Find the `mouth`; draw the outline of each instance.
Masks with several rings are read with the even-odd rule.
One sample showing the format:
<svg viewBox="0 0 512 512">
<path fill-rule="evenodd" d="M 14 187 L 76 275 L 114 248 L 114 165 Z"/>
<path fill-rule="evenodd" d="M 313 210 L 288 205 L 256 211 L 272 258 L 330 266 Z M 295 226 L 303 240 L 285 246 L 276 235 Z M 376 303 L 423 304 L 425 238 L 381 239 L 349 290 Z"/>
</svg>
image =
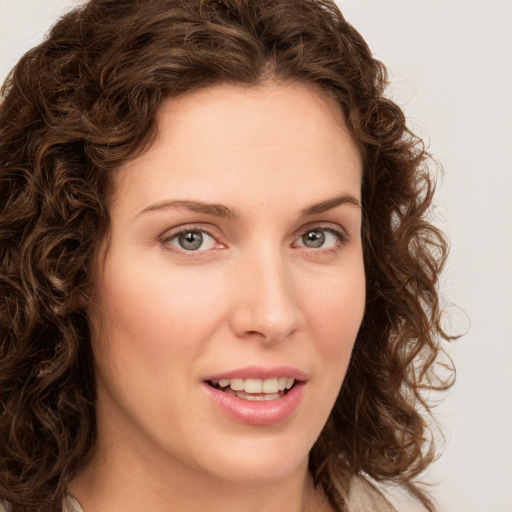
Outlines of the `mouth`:
<svg viewBox="0 0 512 512">
<path fill-rule="evenodd" d="M 295 387 L 298 381 L 292 377 L 281 376 L 267 379 L 249 378 L 239 378 L 212 380 L 207 380 L 206 384 L 213 388 L 229 395 L 235 396 L 241 399 L 251 401 L 268 401 L 277 400 L 283 397 Z"/>
<path fill-rule="evenodd" d="M 202 387 L 208 396 L 224 415 L 236 422 L 251 426 L 270 426 L 277 425 L 293 418 L 297 412 L 305 394 L 305 389 L 309 379 L 308 375 L 299 369 L 287 366 L 275 367 L 252 366 L 229 371 L 221 374 L 213 375 L 204 378 Z"/>
</svg>

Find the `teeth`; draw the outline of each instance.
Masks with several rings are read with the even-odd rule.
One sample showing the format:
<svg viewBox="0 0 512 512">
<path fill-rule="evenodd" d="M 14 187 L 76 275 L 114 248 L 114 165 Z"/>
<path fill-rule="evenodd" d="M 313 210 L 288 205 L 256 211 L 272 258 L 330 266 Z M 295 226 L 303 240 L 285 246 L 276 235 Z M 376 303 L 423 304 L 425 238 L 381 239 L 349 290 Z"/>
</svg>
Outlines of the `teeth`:
<svg viewBox="0 0 512 512">
<path fill-rule="evenodd" d="M 255 379 L 251 378 L 245 379 L 238 378 L 232 379 L 221 379 L 218 383 L 219 387 L 226 391 L 230 390 L 235 391 L 242 391 L 249 394 L 267 394 L 265 395 L 279 394 L 280 391 L 289 390 L 295 382 L 295 378 L 279 377 L 280 378 L 262 379 Z"/>
<path fill-rule="evenodd" d="M 245 392 L 250 393 L 262 393 L 263 387 L 263 381 L 260 379 L 246 379 L 245 382 L 244 388 L 243 388 Z"/>
<path fill-rule="evenodd" d="M 244 390 L 244 386 L 245 384 L 244 379 L 238 379 L 231 379 L 229 385 L 234 391 L 239 391 Z"/>
<path fill-rule="evenodd" d="M 267 401 L 279 399 L 283 396 L 283 392 L 264 394 L 262 393 L 253 395 L 244 391 L 232 391 L 229 387 L 224 391 L 228 394 L 230 394 L 246 400 L 253 401 Z"/>
<path fill-rule="evenodd" d="M 277 393 L 279 390 L 278 381 L 277 377 L 272 379 L 267 379 L 262 382 L 262 392 L 265 393 Z"/>
</svg>

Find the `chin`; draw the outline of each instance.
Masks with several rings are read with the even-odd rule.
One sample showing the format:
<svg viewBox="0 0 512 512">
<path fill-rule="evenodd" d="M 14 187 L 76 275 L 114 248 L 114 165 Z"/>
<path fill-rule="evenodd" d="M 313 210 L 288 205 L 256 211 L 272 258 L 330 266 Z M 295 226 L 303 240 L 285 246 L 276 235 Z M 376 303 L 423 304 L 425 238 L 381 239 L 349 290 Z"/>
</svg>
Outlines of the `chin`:
<svg viewBox="0 0 512 512">
<path fill-rule="evenodd" d="M 311 442 L 304 443 L 304 439 L 293 439 L 292 434 L 283 434 L 276 436 L 271 436 L 263 432 L 258 437 L 249 439 L 234 438 L 227 442 L 211 445 L 207 452 L 203 452 L 203 463 L 198 463 L 206 472 L 220 480 L 246 486 L 254 486 L 267 485 L 285 480 L 298 472 L 307 472 L 309 453 Z M 222 446 L 223 450 L 219 452 L 215 449 Z"/>
</svg>

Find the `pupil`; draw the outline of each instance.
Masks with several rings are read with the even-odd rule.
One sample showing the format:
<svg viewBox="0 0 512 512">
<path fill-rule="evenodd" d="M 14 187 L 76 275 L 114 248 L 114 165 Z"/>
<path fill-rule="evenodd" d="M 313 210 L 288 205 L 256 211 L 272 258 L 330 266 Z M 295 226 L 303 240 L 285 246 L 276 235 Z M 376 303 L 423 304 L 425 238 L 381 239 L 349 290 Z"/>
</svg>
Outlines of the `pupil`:
<svg viewBox="0 0 512 512">
<path fill-rule="evenodd" d="M 325 235 L 323 231 L 318 230 L 314 231 L 307 232 L 303 237 L 302 236 L 304 244 L 308 247 L 314 248 L 318 248 L 322 246 L 325 242 Z"/>
<path fill-rule="evenodd" d="M 203 235 L 199 232 L 189 232 L 180 235 L 178 240 L 180 245 L 183 249 L 190 250 L 196 250 L 200 248 L 202 244 L 203 240 Z"/>
</svg>

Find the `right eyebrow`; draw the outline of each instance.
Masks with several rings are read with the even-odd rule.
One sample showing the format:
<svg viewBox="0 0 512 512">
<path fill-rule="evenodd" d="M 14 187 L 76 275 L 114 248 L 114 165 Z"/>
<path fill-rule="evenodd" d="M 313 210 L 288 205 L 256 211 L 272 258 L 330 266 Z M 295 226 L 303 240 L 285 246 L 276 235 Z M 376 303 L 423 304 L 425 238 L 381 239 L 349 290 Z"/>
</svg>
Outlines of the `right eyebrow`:
<svg viewBox="0 0 512 512">
<path fill-rule="evenodd" d="M 320 214 L 344 204 L 349 204 L 361 208 L 361 203 L 357 198 L 350 194 L 346 194 L 344 193 L 316 204 L 310 206 L 302 210 L 301 213 L 302 216 L 308 216 L 313 215 Z"/>
<path fill-rule="evenodd" d="M 239 217 L 238 213 L 224 205 L 212 203 L 207 203 L 198 201 L 182 200 L 164 200 L 150 205 L 142 210 L 137 216 L 145 213 L 168 208 L 185 208 L 193 212 L 203 213 L 217 217 L 232 219 L 235 219 Z"/>
</svg>

